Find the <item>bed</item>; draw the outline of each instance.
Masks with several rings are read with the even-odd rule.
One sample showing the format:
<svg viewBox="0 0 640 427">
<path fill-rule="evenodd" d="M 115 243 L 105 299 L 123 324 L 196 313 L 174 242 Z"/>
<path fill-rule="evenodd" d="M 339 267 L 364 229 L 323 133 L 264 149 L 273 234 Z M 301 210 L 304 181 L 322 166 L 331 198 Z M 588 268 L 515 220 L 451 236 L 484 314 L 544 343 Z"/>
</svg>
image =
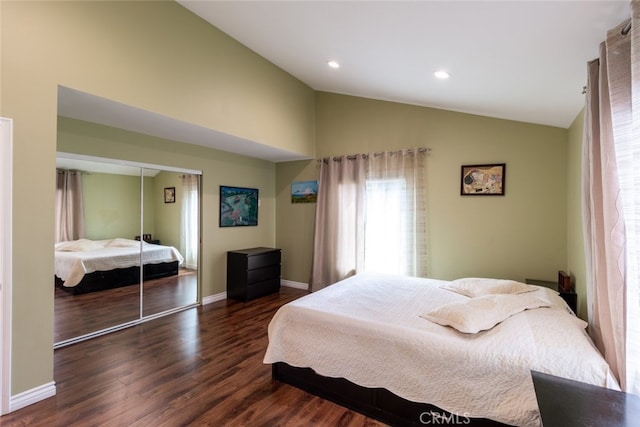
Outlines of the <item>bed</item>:
<svg viewBox="0 0 640 427">
<path fill-rule="evenodd" d="M 142 256 L 143 272 L 145 280 L 178 275 L 179 265 L 185 260 L 175 247 L 147 243 L 128 239 L 117 238 L 105 240 L 94 240 L 84 239 L 55 243 L 55 285 L 75 294 L 80 294 L 140 283 L 140 253 L 142 244 Z"/>
<path fill-rule="evenodd" d="M 269 342 L 264 359 L 265 363 L 272 364 L 273 377 L 393 425 L 451 424 L 540 426 L 540 419 L 531 374 L 532 370 L 615 389 L 619 387 L 607 364 L 595 348 L 585 331 L 586 323 L 575 316 L 555 291 L 547 288 L 510 281 L 472 278 L 448 281 L 382 275 L 360 274 L 280 307 L 269 324 Z"/>
</svg>

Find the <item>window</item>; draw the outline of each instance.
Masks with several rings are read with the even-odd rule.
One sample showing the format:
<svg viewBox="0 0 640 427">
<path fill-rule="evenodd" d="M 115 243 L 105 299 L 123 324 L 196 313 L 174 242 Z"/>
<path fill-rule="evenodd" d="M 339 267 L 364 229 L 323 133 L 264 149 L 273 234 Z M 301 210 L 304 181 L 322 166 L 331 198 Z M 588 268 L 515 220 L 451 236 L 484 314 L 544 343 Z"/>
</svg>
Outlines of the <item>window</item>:
<svg viewBox="0 0 640 427">
<path fill-rule="evenodd" d="M 316 212 L 314 236 L 314 251 L 311 280 L 311 290 L 315 291 L 359 272 L 374 272 L 423 277 L 427 276 L 425 176 L 424 155 L 426 148 L 379 153 L 363 154 L 322 159 Z"/>
<path fill-rule="evenodd" d="M 371 272 L 397 274 L 407 274 L 406 267 L 407 247 L 406 236 L 407 232 L 406 197 L 406 182 L 402 179 L 388 179 L 386 180 L 367 180 L 365 186 L 365 230 L 364 271 Z"/>
</svg>

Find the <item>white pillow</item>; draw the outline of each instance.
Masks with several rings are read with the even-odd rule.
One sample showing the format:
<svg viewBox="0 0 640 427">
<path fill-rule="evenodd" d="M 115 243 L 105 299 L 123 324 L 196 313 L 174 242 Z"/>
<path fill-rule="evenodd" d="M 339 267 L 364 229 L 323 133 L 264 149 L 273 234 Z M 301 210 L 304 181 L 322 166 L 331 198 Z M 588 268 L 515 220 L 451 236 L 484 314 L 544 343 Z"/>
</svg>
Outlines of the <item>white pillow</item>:
<svg viewBox="0 0 640 427">
<path fill-rule="evenodd" d="M 439 286 L 442 288 L 463 295 L 473 298 L 487 295 L 504 294 L 516 294 L 535 291 L 538 287 L 511 280 L 484 278 L 461 278 Z"/>
<path fill-rule="evenodd" d="M 140 247 L 140 241 L 133 240 L 121 238 L 116 238 L 109 241 L 106 246 L 109 247 Z"/>
<path fill-rule="evenodd" d="M 86 239 L 79 239 L 79 240 L 60 242 L 55 244 L 55 250 L 57 251 L 76 252 L 80 252 L 98 249 L 102 248 L 104 246 L 102 244 Z"/>
<path fill-rule="evenodd" d="M 443 326 L 450 326 L 461 332 L 471 334 L 490 329 L 510 317 L 525 310 L 550 306 L 550 302 L 541 298 L 536 294 L 511 294 L 489 295 L 447 304 L 430 312 L 420 315 L 423 318 Z"/>
</svg>

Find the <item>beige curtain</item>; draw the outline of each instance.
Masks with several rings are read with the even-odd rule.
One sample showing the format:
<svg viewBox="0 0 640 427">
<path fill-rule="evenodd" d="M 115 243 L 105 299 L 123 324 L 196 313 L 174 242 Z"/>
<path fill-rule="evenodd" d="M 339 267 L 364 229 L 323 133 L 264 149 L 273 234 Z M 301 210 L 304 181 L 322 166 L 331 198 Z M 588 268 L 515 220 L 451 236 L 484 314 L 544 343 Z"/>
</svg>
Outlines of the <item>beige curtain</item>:
<svg viewBox="0 0 640 427">
<path fill-rule="evenodd" d="M 75 240 L 85 237 L 85 229 L 84 212 L 82 194 L 82 183 L 81 172 L 77 171 L 61 170 L 57 170 L 56 183 L 56 199 L 55 222 L 55 242 Z"/>
<path fill-rule="evenodd" d="M 426 276 L 426 227 L 424 163 L 425 150 L 413 149 L 407 150 L 323 159 L 321 164 L 314 237 L 314 253 L 312 265 L 311 290 L 316 291 L 356 273 L 368 271 L 418 276 Z"/>
<path fill-rule="evenodd" d="M 321 162 L 314 232 L 314 250 L 312 263 L 311 290 L 316 291 L 356 273 L 358 268 L 362 268 L 364 261 L 364 247 L 361 243 L 364 233 L 365 155 L 345 156 L 325 159 Z"/>
<path fill-rule="evenodd" d="M 637 298 L 639 260 L 637 247 L 640 215 L 640 199 L 635 201 L 640 177 L 640 152 L 639 133 L 633 131 L 634 123 L 638 123 L 638 115 L 634 118 L 632 105 L 640 99 L 640 92 L 634 94 L 634 86 L 640 75 L 632 69 L 632 62 L 637 69 L 637 41 L 640 31 L 623 32 L 626 22 L 608 32 L 606 40 L 600 47 L 600 58 L 588 63 L 588 73 L 583 150 L 583 217 L 587 274 L 587 291 L 589 330 L 594 341 L 618 378 L 623 389 L 638 392 L 638 330 L 640 318 L 636 317 L 640 305 Z M 632 2 L 633 11 L 637 15 L 638 3 Z M 632 22 L 632 27 L 638 28 L 639 23 Z"/>
</svg>

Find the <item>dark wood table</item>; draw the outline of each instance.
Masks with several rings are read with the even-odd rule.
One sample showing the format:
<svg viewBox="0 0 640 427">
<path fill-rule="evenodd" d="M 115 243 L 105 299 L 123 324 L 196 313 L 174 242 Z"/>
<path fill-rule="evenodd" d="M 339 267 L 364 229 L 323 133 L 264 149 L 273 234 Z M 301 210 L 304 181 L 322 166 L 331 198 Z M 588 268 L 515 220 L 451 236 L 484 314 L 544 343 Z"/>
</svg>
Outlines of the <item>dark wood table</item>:
<svg viewBox="0 0 640 427">
<path fill-rule="evenodd" d="M 640 397 L 635 395 L 558 377 L 531 370 L 537 400 L 544 427 L 556 427 L 590 426 L 597 427 L 640 426 Z"/>
</svg>

